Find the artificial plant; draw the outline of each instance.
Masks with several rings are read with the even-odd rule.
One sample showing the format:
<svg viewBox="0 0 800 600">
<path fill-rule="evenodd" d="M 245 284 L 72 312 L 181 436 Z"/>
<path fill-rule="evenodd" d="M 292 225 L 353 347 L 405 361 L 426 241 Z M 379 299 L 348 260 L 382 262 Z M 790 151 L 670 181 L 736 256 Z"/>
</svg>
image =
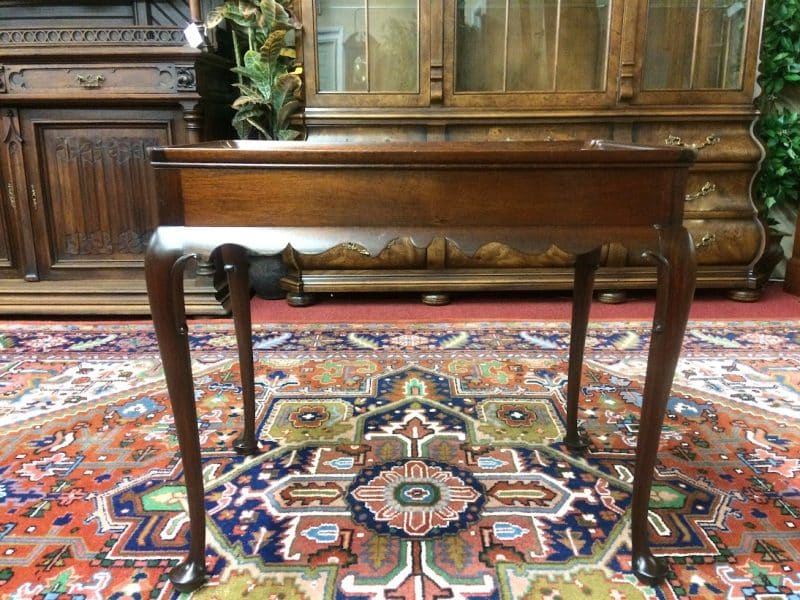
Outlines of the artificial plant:
<svg viewBox="0 0 800 600">
<path fill-rule="evenodd" d="M 287 35 L 301 26 L 292 14 L 292 0 L 227 0 L 208 14 L 206 25 L 210 30 L 226 23 L 231 35 L 235 65 L 232 70 L 237 76 L 236 86 L 239 94 L 232 106 L 235 111 L 232 123 L 239 137 L 244 139 L 255 138 L 278 140 L 290 140 L 298 137 L 301 133 L 289 127 L 290 117 L 300 108 L 301 68 L 297 66 L 295 50 L 287 42 Z"/>
<path fill-rule="evenodd" d="M 796 211 L 800 201 L 800 115 L 795 106 L 786 103 L 785 98 L 788 89 L 796 88 L 800 82 L 800 0 L 767 0 L 761 51 L 760 74 L 759 81 L 762 91 L 758 99 L 758 105 L 762 112 L 757 124 L 757 132 L 765 147 L 766 154 L 757 179 L 756 191 L 760 210 L 767 223 L 774 226 L 777 220 L 773 215 L 788 211 Z"/>
</svg>

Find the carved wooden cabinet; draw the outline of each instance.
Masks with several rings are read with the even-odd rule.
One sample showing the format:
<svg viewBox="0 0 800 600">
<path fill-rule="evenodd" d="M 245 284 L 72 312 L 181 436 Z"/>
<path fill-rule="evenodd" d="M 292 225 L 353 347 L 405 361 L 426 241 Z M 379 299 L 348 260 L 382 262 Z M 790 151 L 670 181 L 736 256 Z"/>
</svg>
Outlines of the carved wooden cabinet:
<svg viewBox="0 0 800 600">
<path fill-rule="evenodd" d="M 2 181 L 0 216 L 0 313 L 44 314 L 87 313 L 146 313 L 148 309 L 143 273 L 143 252 L 151 231 L 161 222 L 174 222 L 180 218 L 180 208 L 159 205 L 154 176 L 145 153 L 150 146 L 194 142 L 212 136 L 214 107 L 226 105 L 227 80 L 215 57 L 187 46 L 182 31 L 190 19 L 183 2 L 0 2 L 0 177 Z M 189 304 L 210 305 L 214 301 L 199 283 L 195 295 L 192 281 Z"/>
<path fill-rule="evenodd" d="M 757 299 L 759 282 L 754 267 L 763 251 L 764 235 L 751 198 L 751 182 L 763 152 L 752 133 L 758 55 L 764 0 L 298 0 L 303 26 L 301 56 L 306 75 L 306 106 L 303 117 L 309 139 L 334 141 L 397 140 L 549 140 L 603 138 L 625 142 L 694 147 L 700 155 L 690 177 L 685 220 L 694 237 L 699 260 L 698 285 L 730 289 L 731 296 L 744 300 Z M 572 257 L 554 248 L 543 256 L 522 256 L 508 248 L 487 248 L 479 257 L 465 257 L 455 247 L 424 253 L 411 248 L 395 248 L 378 259 L 341 249 L 322 257 L 290 257 L 294 268 L 283 284 L 294 293 L 362 289 L 367 282 L 375 289 L 447 292 L 479 284 L 485 289 L 524 287 L 569 288 Z M 597 285 L 610 291 L 653 286 L 654 273 L 635 249 L 608 246 Z M 450 276 L 433 278 L 425 269 L 446 266 Z M 521 284 L 519 273 L 535 269 L 533 283 Z M 459 202 L 444 192 L 442 202 Z M 486 189 L 486 203 L 492 203 L 492 190 Z M 570 210 L 570 198 L 564 197 L 564 210 Z M 376 211 L 381 195 L 376 189 Z"/>
</svg>

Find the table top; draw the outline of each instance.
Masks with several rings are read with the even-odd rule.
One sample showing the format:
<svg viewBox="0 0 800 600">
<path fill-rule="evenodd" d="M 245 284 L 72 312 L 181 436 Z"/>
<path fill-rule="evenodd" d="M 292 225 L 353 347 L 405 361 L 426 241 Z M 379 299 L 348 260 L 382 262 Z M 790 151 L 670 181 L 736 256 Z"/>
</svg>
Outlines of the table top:
<svg viewBox="0 0 800 600">
<path fill-rule="evenodd" d="M 157 167 L 175 166 L 181 163 L 196 165 L 212 165 L 219 164 L 247 166 L 267 164 L 342 165 L 390 165 L 397 168 L 407 165 L 424 165 L 428 167 L 454 165 L 515 165 L 524 166 L 568 164 L 597 165 L 624 164 L 632 166 L 671 163 L 692 163 L 696 154 L 695 150 L 679 147 L 658 147 L 619 143 L 602 140 L 574 141 L 444 142 L 338 143 L 325 143 L 301 141 L 264 141 L 228 140 L 189 145 L 153 148 L 150 152 L 151 163 Z"/>
</svg>

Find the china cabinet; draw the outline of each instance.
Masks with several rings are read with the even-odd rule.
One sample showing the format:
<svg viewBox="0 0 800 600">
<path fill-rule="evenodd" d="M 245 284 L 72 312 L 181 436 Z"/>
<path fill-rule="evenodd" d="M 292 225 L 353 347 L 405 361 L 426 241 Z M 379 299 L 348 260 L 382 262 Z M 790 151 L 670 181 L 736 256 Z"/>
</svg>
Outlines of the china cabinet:
<svg viewBox="0 0 800 600">
<path fill-rule="evenodd" d="M 185 42 L 183 30 L 194 16 L 181 0 L 80 2 L 0 0 L 0 182 L 0 313 L 46 314 L 87 313 L 146 313 L 148 309 L 143 272 L 143 252 L 151 231 L 160 223 L 180 220 L 180 207 L 160 205 L 146 151 L 149 146 L 195 142 L 215 135 L 213 114 L 228 104 L 227 66 L 207 52 L 192 48 Z M 202 281 L 189 283 L 190 305 L 211 306 L 213 301 Z M 200 12 L 198 2 L 192 2 L 193 12 Z"/>
<path fill-rule="evenodd" d="M 548 140 L 603 138 L 621 142 L 690 147 L 698 151 L 698 161 L 690 174 L 684 221 L 693 235 L 699 261 L 698 286 L 726 288 L 733 298 L 752 301 L 759 296 L 759 279 L 754 268 L 763 251 L 764 235 L 751 198 L 751 182 L 764 152 L 752 133 L 763 0 L 298 0 L 298 14 L 304 26 L 298 50 L 306 75 L 306 106 L 302 116 L 308 139 L 320 141 L 427 140 Z M 369 289 L 424 291 L 429 302 L 446 301 L 448 292 L 469 288 L 507 289 L 521 286 L 519 274 L 533 269 L 537 276 L 524 287 L 548 289 L 571 287 L 573 257 L 555 247 L 543 254 L 529 257 L 504 246 L 485 247 L 476 257 L 466 257 L 453 245 L 422 250 L 399 243 L 378 257 L 366 256 L 353 249 L 339 248 L 320 256 L 289 256 L 290 272 L 283 282 L 293 302 L 303 304 L 312 292 Z M 596 280 L 612 299 L 625 288 L 653 287 L 655 275 L 635 248 L 608 245 Z M 426 272 L 432 267 L 447 267 L 447 277 Z M 442 190 L 442 202 L 459 202 Z M 492 203 L 492 188 L 485 189 L 486 204 Z M 563 210 L 570 211 L 570 197 L 563 197 Z"/>
</svg>

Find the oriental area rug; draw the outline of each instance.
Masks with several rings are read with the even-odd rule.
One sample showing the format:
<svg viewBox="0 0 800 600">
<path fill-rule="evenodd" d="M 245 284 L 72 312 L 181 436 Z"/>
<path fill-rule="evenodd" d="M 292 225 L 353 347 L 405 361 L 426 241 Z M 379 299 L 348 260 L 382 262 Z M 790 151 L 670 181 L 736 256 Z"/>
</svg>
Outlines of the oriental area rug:
<svg viewBox="0 0 800 600">
<path fill-rule="evenodd" d="M 166 573 L 185 556 L 187 523 L 181 461 L 152 328 L 147 324 L 2 324 L 0 336 L 0 598 L 19 600 L 195 598 L 403 600 L 711 598 L 797 600 L 800 588 L 800 321 L 690 322 L 668 407 L 651 501 L 650 528 L 655 552 L 668 558 L 669 576 L 661 587 L 642 586 L 630 573 L 629 505 L 649 327 L 646 322 L 593 322 L 588 335 L 580 418 L 592 442 L 585 454 L 571 453 L 564 444 L 568 326 L 559 322 L 258 325 L 255 330 L 259 455 L 240 458 L 229 447 L 242 425 L 233 329 L 223 321 L 190 325 L 206 491 L 209 580 L 204 588 L 183 597 L 172 588 Z"/>
</svg>

